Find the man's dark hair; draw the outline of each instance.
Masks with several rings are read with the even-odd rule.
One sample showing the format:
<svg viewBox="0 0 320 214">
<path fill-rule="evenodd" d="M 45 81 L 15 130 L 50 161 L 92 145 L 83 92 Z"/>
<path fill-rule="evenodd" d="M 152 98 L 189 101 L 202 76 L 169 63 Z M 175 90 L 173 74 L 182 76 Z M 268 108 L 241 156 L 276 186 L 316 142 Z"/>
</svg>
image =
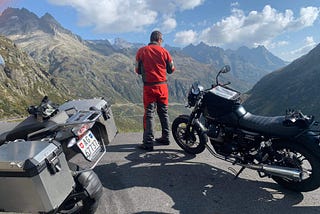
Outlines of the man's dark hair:
<svg viewBox="0 0 320 214">
<path fill-rule="evenodd" d="M 159 31 L 153 31 L 150 36 L 150 42 L 156 42 L 160 40 L 161 38 L 162 40 L 162 33 Z"/>
</svg>

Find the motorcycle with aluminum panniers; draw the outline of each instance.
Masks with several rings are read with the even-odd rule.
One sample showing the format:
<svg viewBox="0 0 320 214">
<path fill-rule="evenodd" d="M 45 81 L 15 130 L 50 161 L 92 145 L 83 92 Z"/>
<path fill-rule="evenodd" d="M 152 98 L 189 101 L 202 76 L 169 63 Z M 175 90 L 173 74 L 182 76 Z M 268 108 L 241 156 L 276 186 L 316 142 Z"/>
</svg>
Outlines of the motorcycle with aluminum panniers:
<svg viewBox="0 0 320 214">
<path fill-rule="evenodd" d="M 196 81 L 191 87 L 188 94 L 188 103 L 186 107 L 192 108 L 190 115 L 180 115 L 172 122 L 172 134 L 177 144 L 186 152 L 192 154 L 199 154 L 206 149 L 215 157 L 231 163 L 231 164 L 240 166 L 239 171 L 230 168 L 235 174 L 237 178 L 245 168 L 257 171 L 260 177 L 269 177 L 282 186 L 293 191 L 302 192 L 312 191 L 320 187 L 320 135 L 319 122 L 315 121 L 314 117 L 305 115 L 299 110 L 287 110 L 286 114 L 279 116 L 274 116 L 270 117 L 257 115 L 248 112 L 241 103 L 241 94 L 237 91 L 229 87 L 230 82 L 223 84 L 219 81 L 219 76 L 230 71 L 230 66 L 226 65 L 216 75 L 215 83 L 210 88 L 205 89 Z"/>
<path fill-rule="evenodd" d="M 97 209 L 102 193 L 102 185 L 97 174 L 93 170 L 106 152 L 106 146 L 113 140 L 117 133 L 110 105 L 102 98 L 72 100 L 59 105 L 51 102 L 46 95 L 38 106 L 31 106 L 27 109 L 30 114 L 27 118 L 10 130 L 0 134 L 0 211 L 9 212 L 38 213 L 94 213 Z"/>
</svg>

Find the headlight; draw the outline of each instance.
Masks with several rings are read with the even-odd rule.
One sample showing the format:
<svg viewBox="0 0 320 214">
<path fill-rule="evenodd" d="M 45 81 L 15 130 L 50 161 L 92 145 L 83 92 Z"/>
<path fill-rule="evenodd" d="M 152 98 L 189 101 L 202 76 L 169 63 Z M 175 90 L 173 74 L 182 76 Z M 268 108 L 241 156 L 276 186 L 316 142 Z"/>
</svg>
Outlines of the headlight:
<svg viewBox="0 0 320 214">
<path fill-rule="evenodd" d="M 194 107 L 198 98 L 198 97 L 200 94 L 204 89 L 201 85 L 198 84 L 198 82 L 194 82 L 189 90 L 188 95 L 188 104 L 190 107 Z"/>
<path fill-rule="evenodd" d="M 196 103 L 197 97 L 197 95 L 193 93 L 192 89 L 190 89 L 188 95 L 188 104 L 190 107 L 194 107 Z"/>
</svg>

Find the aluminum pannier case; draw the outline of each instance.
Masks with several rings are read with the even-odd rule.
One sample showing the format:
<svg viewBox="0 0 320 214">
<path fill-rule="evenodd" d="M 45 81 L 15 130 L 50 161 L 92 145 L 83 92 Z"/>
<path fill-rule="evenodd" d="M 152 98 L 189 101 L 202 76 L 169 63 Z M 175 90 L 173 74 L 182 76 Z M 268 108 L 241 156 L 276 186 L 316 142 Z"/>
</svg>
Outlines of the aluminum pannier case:
<svg viewBox="0 0 320 214">
<path fill-rule="evenodd" d="M 3 196 L 0 200 L 0 211 L 23 212 L 29 212 L 33 213 L 40 212 L 48 212 L 58 208 L 71 192 L 75 184 L 70 170 L 60 144 L 55 141 L 29 141 L 19 140 L 12 142 L 7 142 L 0 146 L 0 191 Z"/>
<path fill-rule="evenodd" d="M 103 110 L 105 114 L 104 118 L 100 118 L 98 122 L 104 125 L 106 133 L 105 132 L 106 138 L 105 143 L 107 144 L 111 143 L 117 134 L 118 132 L 114 119 L 111 107 L 103 98 L 91 98 L 93 99 L 88 99 L 72 100 L 65 103 L 60 106 L 59 107 L 59 111 L 63 110 L 65 111 L 69 109 L 75 108 L 78 110 L 86 111 L 95 109 L 98 110 Z"/>
</svg>

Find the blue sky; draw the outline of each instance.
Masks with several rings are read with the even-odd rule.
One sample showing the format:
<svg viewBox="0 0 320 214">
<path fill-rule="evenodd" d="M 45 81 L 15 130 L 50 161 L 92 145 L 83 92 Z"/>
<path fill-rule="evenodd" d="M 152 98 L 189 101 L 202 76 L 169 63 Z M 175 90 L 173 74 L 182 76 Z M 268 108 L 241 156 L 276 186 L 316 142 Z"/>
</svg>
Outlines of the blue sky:
<svg viewBox="0 0 320 214">
<path fill-rule="evenodd" d="M 262 44 L 275 55 L 287 61 L 293 60 L 307 53 L 319 43 L 320 7 L 320 0 L 240 0 L 236 1 L 222 0 L 0 0 L 0 12 L 7 7 L 26 8 L 40 17 L 48 12 L 64 27 L 85 39 L 107 39 L 112 42 L 115 38 L 121 38 L 131 42 L 148 43 L 150 32 L 155 29 L 161 30 L 164 35 L 165 44 L 178 47 L 184 47 L 191 43 L 195 45 L 202 41 L 209 45 L 221 47 L 225 49 L 235 49 L 241 46 L 255 47 Z"/>
</svg>

